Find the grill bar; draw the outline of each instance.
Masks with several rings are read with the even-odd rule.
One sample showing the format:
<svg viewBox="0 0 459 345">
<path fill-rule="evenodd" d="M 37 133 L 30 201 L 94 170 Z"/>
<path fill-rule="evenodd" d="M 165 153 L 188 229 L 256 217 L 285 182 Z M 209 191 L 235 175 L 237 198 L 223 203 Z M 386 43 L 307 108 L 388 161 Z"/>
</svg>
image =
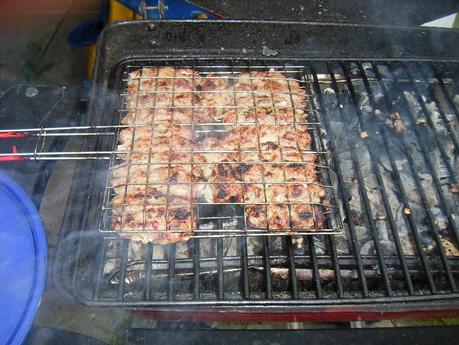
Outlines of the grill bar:
<svg viewBox="0 0 459 345">
<path fill-rule="evenodd" d="M 348 219 L 349 233 L 351 238 L 351 242 L 356 259 L 358 273 L 362 290 L 361 292 L 364 298 L 368 296 L 368 289 L 362 265 L 362 260 L 360 254 L 360 246 L 356 237 L 356 233 L 352 219 Z M 313 76 L 315 90 L 320 107 L 324 115 L 324 124 L 328 133 L 332 133 L 331 130 L 330 124 L 328 123 L 327 112 L 322 96 L 320 86 L 315 69 L 311 64 L 310 69 Z M 350 216 L 351 211 L 345 191 L 340 188 L 339 191 L 339 198 L 342 200 L 344 209 L 346 214 Z M 344 186 L 344 181 L 341 170 L 338 168 L 336 172 L 338 180 L 338 185 Z M 334 139 L 332 135 L 328 144 L 330 151 L 334 152 L 336 149 L 333 143 Z M 333 166 L 340 167 L 340 163 L 337 156 L 333 155 L 332 157 L 333 161 Z"/>
<path fill-rule="evenodd" d="M 322 291 L 319 267 L 318 266 L 316 253 L 315 246 L 314 236 L 312 236 L 307 239 L 309 246 L 309 250 L 311 254 L 311 258 L 315 287 L 316 298 L 322 299 Z"/>
<path fill-rule="evenodd" d="M 451 108 L 455 115 L 458 120 L 459 118 L 459 111 L 457 106 L 452 99 L 449 92 L 448 92 L 443 80 L 442 76 L 440 74 L 436 65 L 432 63 L 431 62 L 430 66 L 434 73 L 435 77 L 438 82 L 450 108 Z M 452 76 L 454 77 L 456 82 L 457 81 L 457 77 Z"/>
<path fill-rule="evenodd" d="M 457 180 L 454 175 L 454 170 L 451 166 L 444 148 L 438 138 L 438 134 L 435 130 L 435 128 L 429 113 L 426 108 L 415 82 L 406 65 L 404 70 L 408 76 L 411 84 L 416 93 L 418 102 L 421 106 L 423 113 L 425 114 L 429 124 L 434 133 L 434 137 L 436 141 L 446 166 L 449 172 L 449 177 L 451 181 L 451 184 L 456 184 Z M 427 200 L 423 192 L 422 194 L 422 198 L 427 211 L 427 215 L 433 229 L 433 233 L 442 263 L 445 269 L 452 291 L 457 291 L 456 285 L 449 266 L 447 262 L 443 247 L 438 232 L 438 227 L 435 222 L 435 217 L 430 210 Z M 448 219 L 450 220 L 450 224 L 453 229 L 453 234 L 457 237 L 458 233 L 455 226 L 455 222 L 451 215 L 448 215 Z M 444 196 L 439 195 L 445 208 L 449 208 L 445 201 Z M 415 182 L 416 180 L 419 187 L 420 185 L 419 176 L 414 172 Z M 444 194 L 439 186 L 439 193 Z M 412 160 L 409 156 L 408 160 Z M 440 185 L 438 180 L 438 186 Z M 422 191 L 422 188 L 418 189 Z"/>
<path fill-rule="evenodd" d="M 216 267 L 217 259 L 216 252 L 208 256 L 202 257 L 200 262 L 202 271 L 209 269 L 209 267 Z M 354 268 L 355 264 L 355 259 L 353 255 L 348 254 L 346 255 L 340 255 L 341 270 L 344 271 Z M 364 270 L 372 270 L 377 263 L 377 257 L 374 255 L 362 255 L 364 262 Z M 295 257 L 298 262 L 298 267 L 312 264 L 311 258 L 308 251 L 304 254 L 295 254 Z M 421 272 L 419 265 L 419 259 L 415 256 L 408 256 L 407 263 L 410 271 L 415 272 Z M 288 257 L 285 253 L 281 255 L 270 255 L 271 262 L 277 267 L 280 264 L 288 263 Z M 227 255 L 223 259 L 225 266 L 239 266 L 240 255 L 235 255 L 231 256 Z M 180 269 L 187 269 L 192 268 L 193 261 L 189 258 L 180 258 L 175 261 Z M 152 260 L 155 265 L 153 269 L 163 270 L 168 267 L 168 258 L 162 259 L 157 258 Z M 264 259 L 263 255 L 254 255 L 250 257 L 251 261 L 250 268 L 254 268 L 262 264 Z M 317 255 L 318 264 L 325 267 L 330 267 L 329 255 Z M 388 265 L 395 266 L 399 265 L 398 257 L 395 255 L 386 255 L 385 257 Z M 454 273 L 458 272 L 458 268 L 459 258 L 449 256 L 448 261 L 454 268 Z M 135 266 L 143 263 L 144 259 L 130 260 L 129 266 Z M 433 272 L 437 273 L 443 271 L 443 266 L 433 263 Z M 108 259 L 119 258 L 115 257 L 107 256 Z M 162 246 L 156 246 L 155 248 L 159 250 Z M 118 277 L 119 270 L 117 270 L 115 275 Z M 113 241 L 119 242 L 119 239 L 113 239 Z M 116 285 L 119 279 L 116 279 Z"/>
<path fill-rule="evenodd" d="M 199 300 L 200 298 L 200 259 L 199 255 L 200 251 L 200 243 L 198 239 L 194 239 L 192 240 L 193 246 L 193 273 L 194 277 L 193 286 L 193 299 L 195 300 Z"/>
<path fill-rule="evenodd" d="M 103 281 L 103 275 L 105 259 L 107 248 L 107 242 L 105 241 L 104 240 L 98 256 L 98 259 L 96 260 L 96 264 L 94 268 L 94 272 L 93 285 L 95 286 L 94 291 L 92 298 L 95 300 L 98 300 L 100 295 L 101 285 Z"/>
<path fill-rule="evenodd" d="M 125 285 L 126 277 L 126 270 L 128 259 L 128 255 L 129 241 L 125 240 L 123 240 L 121 244 L 122 245 L 121 250 L 121 255 L 120 260 L 121 258 L 120 279 L 120 283 L 118 287 L 118 299 L 122 301 L 123 299 L 124 301 L 126 283 Z"/>
<path fill-rule="evenodd" d="M 423 187 L 418 175 L 419 168 L 413 159 L 409 146 L 404 137 L 402 137 L 402 148 L 408 160 L 416 186 L 421 198 L 427 217 L 429 221 L 438 250 L 443 264 L 445 268 L 449 283 L 453 291 L 456 289 L 454 281 L 452 277 L 450 269 L 446 261 L 441 242 L 438 235 L 438 229 L 435 221 L 435 217 L 432 213 Z M 439 197 L 439 200 L 447 214 L 450 221 L 449 225 L 455 228 L 454 219 L 449 215 L 441 187 L 439 179 L 433 167 L 433 164 L 429 156 L 428 151 L 416 126 L 414 117 L 410 109 L 405 95 L 399 85 L 399 80 L 394 74 L 392 66 L 388 66 L 391 73 L 394 78 L 394 82 L 393 89 L 398 90 L 402 96 L 403 106 L 403 111 L 409 118 L 413 125 L 415 133 L 422 151 L 423 156 L 431 172 L 435 187 Z M 438 147 L 442 147 L 440 143 L 436 141 Z M 453 234 L 457 234 L 456 230 Z"/>
<path fill-rule="evenodd" d="M 365 214 L 370 228 L 370 232 L 372 236 L 379 264 L 386 291 L 389 296 L 393 294 L 390 285 L 385 262 L 379 241 L 376 235 L 377 231 L 374 221 L 374 217 L 367 194 L 365 190 L 364 182 L 362 173 L 355 150 L 355 144 L 351 136 L 349 136 L 349 144 L 351 151 L 351 157 L 359 186 L 361 198 L 362 198 L 365 210 Z M 343 101 L 339 95 L 340 94 L 333 69 L 329 63 L 326 64 L 332 81 L 332 86 L 336 94 L 338 103 L 342 106 Z M 343 118 L 346 119 L 346 114 L 342 110 L 340 105 L 340 113 Z"/>
<path fill-rule="evenodd" d="M 223 240 L 222 238 L 218 238 L 216 239 L 217 243 L 217 256 L 218 278 L 218 299 L 223 300 L 224 298 L 224 276 L 223 271 L 224 273 L 223 250 Z"/>
<path fill-rule="evenodd" d="M 146 258 L 145 256 L 146 263 L 145 267 L 146 266 L 145 270 L 146 270 L 144 294 L 145 298 L 147 301 L 151 300 L 151 285 L 152 269 L 153 249 L 153 244 L 149 243 L 147 247 Z"/>
<path fill-rule="evenodd" d="M 445 150 L 439 138 L 439 134 L 435 128 L 430 114 L 425 105 L 418 87 L 408 66 L 404 64 L 404 68 L 403 70 L 406 74 L 408 78 L 411 89 L 414 90 L 418 104 L 421 106 L 422 111 L 426 118 L 429 126 L 431 130 L 437 146 L 442 157 L 443 161 L 446 166 L 449 173 L 449 177 L 451 181 L 451 184 L 456 184 L 457 180 L 454 174 L 454 170 L 451 165 L 449 159 L 448 155 Z M 412 116 L 409 117 L 412 119 Z"/>
<path fill-rule="evenodd" d="M 344 294 L 343 289 L 343 285 L 340 273 L 340 267 L 336 245 L 334 236 L 328 237 L 332 260 L 337 292 L 337 297 L 342 298 Z M 322 140 L 317 143 L 313 141 L 312 148 L 318 151 L 325 152 L 326 149 Z M 314 89 L 317 91 L 322 110 L 323 109 L 322 98 L 320 91 L 320 86 L 318 90 L 317 87 L 316 80 L 313 77 Z M 322 291 L 320 281 L 317 281 L 316 286 L 316 293 L 317 297 L 322 296 Z M 312 255 L 316 258 L 315 250 L 315 246 L 313 241 L 310 248 L 314 248 L 314 250 L 310 249 Z M 314 99 L 311 88 L 307 88 L 308 95 L 310 99 Z M 320 278 L 320 270 L 315 270 Z M 331 182 L 326 176 L 325 180 L 331 184 Z M 311 105 L 311 112 L 316 111 Z M 329 220 L 327 220 L 327 227 L 330 227 Z M 306 69 L 303 69 L 303 72 L 306 76 Z M 309 68 L 312 69 L 311 65 Z M 317 257 L 315 260 L 317 261 Z M 315 78 L 315 72 L 314 75 Z"/>
<path fill-rule="evenodd" d="M 271 271 L 270 257 L 269 248 L 269 237 L 268 239 L 267 237 L 262 240 L 263 242 L 264 273 L 265 283 L 265 289 L 266 299 L 272 299 L 272 292 Z"/>
<path fill-rule="evenodd" d="M 427 277 L 432 293 L 436 293 L 436 289 L 427 261 L 421 242 L 418 229 L 415 221 L 413 220 L 411 212 L 403 212 L 408 220 L 409 227 L 414 237 L 417 249 L 421 259 L 423 267 Z M 402 181 L 401 177 L 391 152 L 391 146 L 388 142 L 385 129 L 381 127 L 381 132 L 385 146 L 386 151 L 391 164 L 393 174 L 395 178 L 395 182 L 397 182 L 402 199 L 403 204 L 409 211 L 411 208 Z M 389 91 L 380 76 L 377 66 L 372 64 L 374 73 L 378 79 L 380 87 L 384 94 L 384 100 L 386 104 L 387 111 L 391 112 L 395 111 L 390 100 L 391 98 Z"/>
<path fill-rule="evenodd" d="M 242 269 L 241 273 L 242 289 L 242 297 L 247 299 L 250 298 L 249 286 L 248 265 L 247 244 L 247 238 L 245 237 L 241 237 L 243 238 L 240 238 L 241 258 L 241 263 Z"/>
<path fill-rule="evenodd" d="M 169 300 L 173 300 L 175 295 L 175 287 L 174 283 L 175 277 L 175 273 L 176 251 L 176 246 L 177 245 L 173 244 L 169 246 L 168 261 L 169 272 L 168 273 L 168 284 L 167 295 Z"/>
<path fill-rule="evenodd" d="M 336 281 L 337 297 L 339 298 L 343 298 L 344 296 L 344 291 L 343 284 L 340 272 L 340 265 L 334 237 L 330 236 L 329 239 L 331 251 L 331 256 L 334 273 L 335 283 Z"/>
<path fill-rule="evenodd" d="M 426 165 L 429 169 L 431 173 L 436 190 L 438 194 L 439 200 L 443 210 L 446 214 L 453 232 L 453 237 L 454 235 L 459 243 L 459 233 L 456 224 L 455 220 L 450 210 L 441 186 L 440 180 L 436 172 L 432 161 L 429 155 L 429 151 L 424 142 L 422 135 L 418 129 L 415 125 L 415 121 L 412 112 L 411 112 L 405 95 L 399 85 L 399 80 L 396 76 L 393 71 L 393 66 L 387 65 L 392 76 L 394 81 L 394 89 L 398 91 L 403 95 L 402 99 L 405 112 L 411 121 L 413 125 L 414 131 L 418 140 L 419 145 L 421 148 L 423 156 L 425 160 Z M 405 143 L 404 147 L 409 147 L 405 141 L 405 140 L 402 136 L 402 139 Z M 438 148 L 442 147 L 440 143 L 436 140 Z M 443 157 L 444 162 L 448 160 L 447 157 Z M 454 175 L 454 172 L 450 171 L 451 175 Z M 417 174 L 414 176 L 418 178 Z"/>
<path fill-rule="evenodd" d="M 289 279 L 292 297 L 294 299 L 299 299 L 298 290 L 297 277 L 296 273 L 295 258 L 293 251 L 292 239 L 290 236 L 286 238 L 286 244 L 288 248 L 288 252 L 289 274 Z"/>
<path fill-rule="evenodd" d="M 414 288 L 411 280 L 402 246 L 395 222 L 394 216 L 389 204 L 387 193 L 385 188 L 381 188 L 380 190 L 385 211 L 388 218 L 389 224 L 399 258 L 401 264 L 406 285 L 410 295 L 414 295 Z M 384 186 L 384 184 L 380 170 L 377 164 L 377 160 L 371 146 L 365 139 L 364 141 L 371 158 L 371 165 L 377 181 L 380 186 Z M 360 63 L 359 66 L 359 71 L 365 86 L 365 90 L 369 97 L 370 106 L 373 108 L 375 103 L 374 96 L 365 72 Z M 353 87 L 350 87 L 350 90 L 361 128 L 365 132 L 369 130 L 363 121 L 363 115 L 359 108 L 356 106 L 357 100 Z M 348 85 L 352 85 L 348 73 L 346 73 L 346 77 Z M 387 145 L 386 147 L 386 153 L 387 151 Z"/>
<path fill-rule="evenodd" d="M 450 268 L 446 260 L 442 245 L 438 235 L 438 230 L 437 226 L 435 222 L 435 218 L 434 216 L 428 207 L 427 200 L 420 181 L 416 171 L 412 170 L 416 185 L 420 192 L 420 195 L 423 203 L 426 208 L 426 213 L 433 231 L 434 238 L 437 245 L 437 251 L 438 249 L 443 264 L 445 268 L 449 283 L 454 292 L 456 288 L 453 277 L 452 277 Z M 411 166 L 414 167 L 415 165 L 408 151 L 406 154 Z"/>
<path fill-rule="evenodd" d="M 416 71 L 420 71 L 420 76 L 421 74 L 423 84 L 427 86 L 430 90 L 429 96 L 431 97 L 434 102 L 443 122 L 443 123 L 446 128 L 450 138 L 452 141 L 456 150 L 459 151 L 459 144 L 455 132 L 451 126 L 450 122 L 447 118 L 444 108 L 444 104 L 439 100 L 434 89 L 429 87 L 430 86 L 429 77 L 426 76 L 426 72 L 424 67 L 418 63 L 408 65 Z M 429 124 L 431 128 L 435 126 L 432 123 L 431 116 L 429 116 L 430 123 Z M 418 96 L 422 98 L 422 91 L 417 90 Z M 454 174 L 451 178 L 455 178 Z M 445 90 L 442 90 L 444 95 Z"/>
</svg>

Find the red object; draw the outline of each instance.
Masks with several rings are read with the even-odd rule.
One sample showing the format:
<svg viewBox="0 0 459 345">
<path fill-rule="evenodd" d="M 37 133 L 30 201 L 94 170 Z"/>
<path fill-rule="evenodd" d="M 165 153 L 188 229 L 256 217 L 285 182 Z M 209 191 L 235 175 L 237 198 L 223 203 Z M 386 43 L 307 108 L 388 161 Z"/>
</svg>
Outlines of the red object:
<svg viewBox="0 0 459 345">
<path fill-rule="evenodd" d="M 403 311 L 345 311 L 339 308 L 329 308 L 322 312 L 248 312 L 226 311 L 225 310 L 215 311 L 201 310 L 203 311 L 183 310 L 161 311 L 135 310 L 130 312 L 143 318 L 169 320 L 208 321 L 241 322 L 316 322 L 359 321 L 357 320 L 373 321 L 389 319 L 422 319 L 444 317 L 455 317 L 459 316 L 459 309 L 445 310 L 425 310 Z"/>
<path fill-rule="evenodd" d="M 0 139 L 4 139 L 19 138 L 23 138 L 31 136 L 30 134 L 23 132 L 18 132 L 12 131 L 10 132 L 4 132 L 0 133 Z"/>
<path fill-rule="evenodd" d="M 12 155 L 10 156 L 0 156 L 0 162 L 4 162 L 19 161 L 25 160 L 25 158 L 21 156 L 17 155 Z M 18 151 L 17 147 L 18 146 L 14 145 L 12 147 L 12 153 L 17 153 Z M 14 133 L 16 132 L 7 132 L 10 133 Z M 17 133 L 21 133 L 19 132 L 18 132 Z"/>
</svg>

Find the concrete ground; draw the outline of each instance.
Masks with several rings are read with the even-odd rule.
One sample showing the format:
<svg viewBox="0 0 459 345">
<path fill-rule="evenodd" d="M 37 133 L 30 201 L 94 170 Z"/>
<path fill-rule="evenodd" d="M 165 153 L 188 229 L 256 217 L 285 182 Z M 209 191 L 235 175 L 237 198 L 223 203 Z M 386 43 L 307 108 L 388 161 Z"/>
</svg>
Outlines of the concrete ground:
<svg viewBox="0 0 459 345">
<path fill-rule="evenodd" d="M 65 86 L 75 88 L 81 88 L 86 75 L 88 47 L 71 47 L 67 42 L 67 36 L 72 29 L 81 22 L 95 18 L 99 12 L 100 0 L 18 0 L 13 2 L 0 2 L 0 81 L 4 84 L 26 83 L 53 86 Z M 86 308 L 59 293 L 52 284 L 52 280 L 49 276 L 38 314 L 34 323 L 34 328 L 59 328 L 91 336 L 109 343 L 117 343 L 122 337 L 119 328 L 124 329 L 130 316 L 128 312 L 120 310 Z M 49 269 L 53 264 L 53 256 L 70 185 L 68 182 L 73 173 L 73 163 L 58 163 L 53 172 L 42 200 L 40 211 L 46 230 L 49 247 Z M 29 339 L 30 344 L 41 344 L 42 342 Z M 47 273 L 51 275 L 51 268 Z"/>
<path fill-rule="evenodd" d="M 79 23 L 96 17 L 100 7 L 100 0 L 18 0 L 11 2 L 1 1 L 0 6 L 0 82 L 19 83 L 25 82 L 57 86 L 64 86 L 80 87 L 86 75 L 88 49 L 84 47 L 71 47 L 67 42 L 67 35 Z M 110 343 L 118 344 L 123 342 L 125 332 L 128 326 L 143 328 L 171 327 L 171 323 L 134 318 L 128 311 L 121 309 L 104 309 L 84 307 L 58 293 L 49 278 L 34 327 L 59 328 L 91 336 Z M 40 211 L 46 228 L 50 249 L 50 267 L 51 267 L 59 229 L 70 186 L 68 182 L 73 172 L 73 163 L 59 163 L 54 170 L 45 192 Z M 288 324 L 284 323 L 206 323 L 205 327 L 227 328 L 238 329 L 283 328 L 337 327 L 344 325 L 330 324 L 324 325 L 297 323 Z M 380 327 L 402 326 L 422 324 L 440 324 L 449 323 L 448 319 L 428 321 L 384 321 L 372 324 Z M 215 9 L 230 17 L 231 11 L 227 0 L 217 4 Z M 208 1 L 200 1 L 211 8 L 213 4 Z M 183 327 L 194 327 L 190 322 Z M 363 326 L 357 323 L 350 326 Z"/>
<path fill-rule="evenodd" d="M 0 62 L 0 80 L 13 82 L 32 81 L 54 85 L 81 85 L 82 81 L 86 77 L 87 47 L 72 47 L 67 44 L 67 35 L 75 26 L 82 22 L 93 18 L 99 13 L 100 1 L 96 0 L 19 0 L 10 2 L 0 1 L 0 23 L 1 41 Z"/>
</svg>

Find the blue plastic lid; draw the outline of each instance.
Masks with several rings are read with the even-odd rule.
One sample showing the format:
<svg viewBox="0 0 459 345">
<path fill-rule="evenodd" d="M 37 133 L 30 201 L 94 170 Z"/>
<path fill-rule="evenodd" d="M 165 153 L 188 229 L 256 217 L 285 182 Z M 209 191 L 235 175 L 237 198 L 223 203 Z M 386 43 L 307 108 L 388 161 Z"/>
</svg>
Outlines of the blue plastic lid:
<svg viewBox="0 0 459 345">
<path fill-rule="evenodd" d="M 0 172 L 0 344 L 21 344 L 30 329 L 39 306 L 46 279 L 47 253 L 47 242 L 42 222 L 35 206 L 27 195 L 12 179 Z"/>
</svg>

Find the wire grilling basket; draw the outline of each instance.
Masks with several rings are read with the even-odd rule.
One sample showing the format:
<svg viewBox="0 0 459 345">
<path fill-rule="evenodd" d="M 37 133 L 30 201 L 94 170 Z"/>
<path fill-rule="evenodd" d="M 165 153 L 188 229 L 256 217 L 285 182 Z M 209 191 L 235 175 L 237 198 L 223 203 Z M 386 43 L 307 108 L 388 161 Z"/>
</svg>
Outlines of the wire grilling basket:
<svg viewBox="0 0 459 345">
<path fill-rule="evenodd" d="M 160 68 L 148 68 L 149 63 L 124 66 L 121 91 L 112 124 L 68 127 L 22 129 L 0 131 L 1 138 L 36 138 L 35 150 L 31 152 L 9 152 L 0 154 L 0 160 L 107 160 L 109 163 L 98 229 L 109 236 L 117 234 L 149 242 L 149 234 L 160 233 L 191 234 L 195 237 L 257 236 L 324 234 L 340 233 L 343 228 L 323 137 L 325 133 L 311 98 L 312 90 L 307 86 L 302 65 L 224 65 L 178 65 L 169 76 L 159 76 Z M 46 151 L 47 138 L 61 136 L 93 140 L 103 136 L 110 141 L 109 150 L 70 151 L 54 152 Z M 254 167 L 258 170 L 257 178 L 246 179 L 243 173 L 235 177 L 212 180 L 192 179 L 179 175 L 184 172 L 226 170 L 237 173 Z M 185 132 L 192 139 L 184 144 L 169 142 L 164 156 L 165 149 L 156 145 L 162 126 L 167 131 L 171 129 Z M 246 130 L 250 133 L 244 138 L 238 134 L 235 145 L 222 144 L 210 147 L 200 144 L 208 138 L 220 138 Z M 187 214 L 190 220 L 182 228 L 172 225 L 172 214 Z M 236 190 L 235 195 L 217 200 L 216 196 L 204 198 L 203 194 L 215 194 L 215 188 L 221 188 L 224 193 L 231 189 Z M 149 144 L 139 149 L 134 142 L 146 131 L 149 137 Z M 266 220 L 255 226 L 249 221 L 255 209 Z M 126 228 L 126 220 L 140 215 L 141 219 L 136 226 Z M 278 90 L 256 88 L 262 83 L 283 86 Z M 149 177 L 163 168 L 167 176 L 161 180 Z M 224 86 L 215 90 L 202 88 L 203 82 Z M 129 133 L 129 145 L 119 145 L 123 133 Z M 273 221 L 276 211 L 285 217 L 278 225 Z M 185 70 L 192 71 L 191 76 L 183 77 L 175 74 Z M 243 75 L 246 88 L 240 89 L 236 86 Z M 127 200 L 134 193 L 141 194 L 140 199 Z M 114 230 L 114 217 L 123 223 Z M 193 87 L 180 89 L 183 82 L 187 82 Z M 203 98 L 211 99 L 210 103 L 197 102 Z M 130 116 L 135 118 L 129 123 L 124 120 Z M 152 204 L 150 200 L 153 192 L 156 199 Z M 303 133 L 303 138 L 294 137 L 299 132 Z M 277 178 L 271 177 L 271 173 L 278 174 Z M 180 96 L 188 97 L 184 103 Z M 181 157 L 174 161 L 173 155 Z M 160 82 L 167 86 L 161 89 Z M 172 178 L 175 172 L 180 176 Z M 238 158 L 227 159 L 231 155 Z M 247 162 L 244 157 L 252 157 Z M 143 171 L 146 175 L 139 179 Z M 166 102 L 157 101 L 166 98 Z"/>
</svg>

